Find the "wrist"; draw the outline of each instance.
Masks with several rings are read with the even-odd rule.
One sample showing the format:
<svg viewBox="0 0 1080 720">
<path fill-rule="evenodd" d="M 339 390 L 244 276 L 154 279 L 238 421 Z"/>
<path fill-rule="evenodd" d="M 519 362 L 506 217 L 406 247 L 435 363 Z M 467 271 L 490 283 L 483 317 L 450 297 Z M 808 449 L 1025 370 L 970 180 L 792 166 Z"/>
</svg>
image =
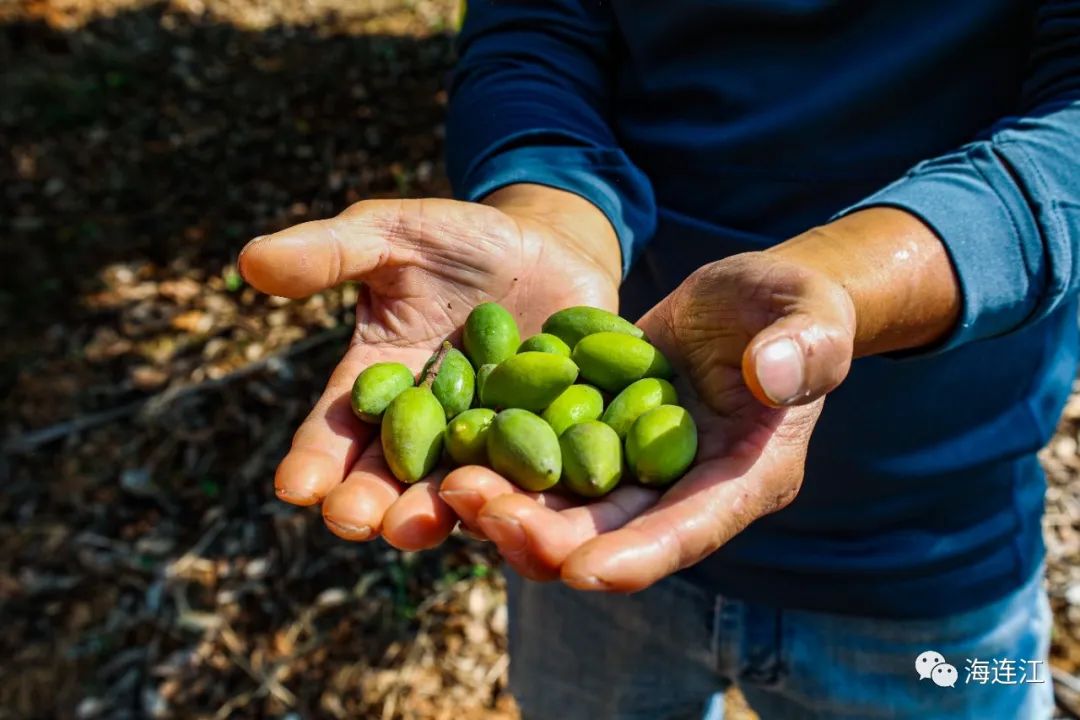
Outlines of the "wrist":
<svg viewBox="0 0 1080 720">
<path fill-rule="evenodd" d="M 541 228 L 546 237 L 590 262 L 618 288 L 621 281 L 622 271 L 621 249 L 615 230 L 605 214 L 589 201 L 573 193 L 542 185 L 521 183 L 503 187 L 484 198 L 481 202 L 498 209 L 520 222 Z"/>
<path fill-rule="evenodd" d="M 962 300 L 959 285 L 947 253 L 939 238 L 915 216 L 894 208 L 878 207 L 859 211 L 785 241 L 766 251 L 823 273 L 843 288 L 851 298 L 856 313 L 855 357 L 933 345 L 946 337 L 959 318 Z"/>
</svg>

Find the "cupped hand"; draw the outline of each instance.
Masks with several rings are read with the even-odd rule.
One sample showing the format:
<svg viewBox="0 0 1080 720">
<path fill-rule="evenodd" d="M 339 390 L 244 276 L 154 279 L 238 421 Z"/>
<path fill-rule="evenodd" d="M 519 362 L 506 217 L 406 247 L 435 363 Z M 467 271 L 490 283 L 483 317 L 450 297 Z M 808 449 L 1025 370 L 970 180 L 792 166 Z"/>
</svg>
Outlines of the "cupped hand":
<svg viewBox="0 0 1080 720">
<path fill-rule="evenodd" d="M 356 375 L 371 363 L 398 360 L 417 372 L 443 340 L 457 335 L 471 308 L 485 301 L 499 301 L 515 316 L 524 336 L 537 330 L 550 313 L 567 306 L 585 304 L 614 309 L 617 303 L 618 249 L 611 226 L 595 208 L 574 195 L 536 186 L 511 186 L 494 194 L 481 204 L 438 199 L 365 201 L 352 206 L 335 218 L 305 223 L 252 241 L 241 253 L 238 267 L 247 281 L 262 292 L 297 299 L 350 280 L 363 282 L 351 343 L 314 408 L 296 432 L 290 449 L 276 471 L 275 486 L 278 498 L 301 506 L 321 503 L 326 525 L 336 534 L 348 540 L 367 540 L 382 535 L 398 548 L 414 550 L 438 545 L 450 532 L 459 518 L 438 495 L 439 472 L 409 487 L 397 482 L 383 462 L 377 427 L 360 422 L 351 412 L 349 393 Z"/>
<path fill-rule="evenodd" d="M 663 493 L 627 482 L 597 502 L 577 503 L 553 493 L 539 495 L 522 492 L 491 470 L 474 467 L 458 468 L 443 480 L 442 495 L 466 523 L 482 529 L 516 571 L 536 580 L 560 579 L 577 589 L 637 591 L 707 556 L 756 519 L 790 504 L 800 488 L 809 438 L 820 413 L 824 395 L 845 377 L 852 359 L 855 319 L 853 302 L 844 288 L 821 272 L 770 253 L 751 253 L 732 257 L 701 268 L 638 322 L 648 336 L 674 363 L 681 374 L 676 383 L 681 403 L 693 413 L 699 429 L 699 453 L 690 471 Z"/>
</svg>

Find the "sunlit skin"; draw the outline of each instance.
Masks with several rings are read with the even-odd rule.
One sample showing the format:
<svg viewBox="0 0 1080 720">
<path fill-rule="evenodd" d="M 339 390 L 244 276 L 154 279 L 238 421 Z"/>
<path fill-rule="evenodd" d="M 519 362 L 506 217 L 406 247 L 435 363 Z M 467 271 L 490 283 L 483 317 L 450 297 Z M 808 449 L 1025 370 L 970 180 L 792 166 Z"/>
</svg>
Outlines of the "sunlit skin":
<svg viewBox="0 0 1080 720">
<path fill-rule="evenodd" d="M 801 486 L 807 444 L 827 393 L 843 381 L 853 357 L 930 344 L 948 333 L 960 312 L 960 293 L 947 256 L 938 239 L 920 221 L 896 209 L 868 209 L 783 243 L 765 252 L 735 256 L 700 268 L 638 323 L 678 367 L 680 399 L 695 414 L 701 437 L 698 459 L 689 473 L 664 492 L 626 484 L 598 501 L 581 503 L 553 493 L 523 493 L 490 469 L 465 466 L 405 489 L 386 472 L 370 430 L 351 417 L 346 396 L 353 377 L 369 362 L 398 359 L 417 369 L 442 337 L 455 333 L 472 305 L 495 298 L 514 312 L 527 335 L 553 310 L 578 303 L 612 308 L 619 269 L 618 246 L 604 216 L 579 198 L 535 186 L 516 186 L 487 200 L 499 210 L 445 201 L 426 201 L 420 226 L 356 208 L 337 219 L 299 226 L 251 245 L 240 259 L 245 278 L 264 291 L 296 298 L 347 279 L 365 279 L 370 289 L 360 304 L 355 340 L 277 472 L 278 496 L 298 504 L 322 503 L 328 526 L 345 539 L 368 540 L 380 533 L 392 544 L 411 550 L 441 543 L 457 521 L 494 541 L 509 564 L 530 579 L 562 581 L 581 589 L 630 591 L 643 588 L 709 554 L 754 520 L 789 504 Z"/>
<path fill-rule="evenodd" d="M 250 242 L 239 258 L 240 271 L 255 288 L 270 294 L 298 299 L 348 280 L 363 281 L 354 336 L 318 402 L 294 435 L 291 449 L 276 470 L 275 486 L 279 499 L 299 505 L 321 504 L 328 528 L 347 540 L 369 540 L 381 535 L 400 549 L 422 549 L 441 543 L 458 519 L 437 493 L 438 474 L 406 488 L 392 477 L 383 462 L 377 429 L 352 416 L 348 394 L 355 376 L 368 365 L 381 361 L 399 361 L 417 371 L 446 337 L 456 341 L 469 310 L 481 302 L 497 300 L 513 313 L 524 333 L 536 332 L 549 314 L 568 305 L 588 304 L 611 309 L 616 308 L 620 250 L 609 222 L 591 204 L 570 193 L 535 186 L 519 185 L 496 192 L 483 205 L 438 199 L 359 202 L 335 218 L 305 223 Z M 562 231 L 549 217 L 554 211 L 568 229 Z"/>
</svg>

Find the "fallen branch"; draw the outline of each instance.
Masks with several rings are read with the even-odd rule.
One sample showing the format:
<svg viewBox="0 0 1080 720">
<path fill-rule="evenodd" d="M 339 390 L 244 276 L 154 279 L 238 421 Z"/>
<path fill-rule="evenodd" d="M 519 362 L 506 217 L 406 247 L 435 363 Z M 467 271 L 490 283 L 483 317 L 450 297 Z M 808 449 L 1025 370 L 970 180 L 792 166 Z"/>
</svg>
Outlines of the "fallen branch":
<svg viewBox="0 0 1080 720">
<path fill-rule="evenodd" d="M 43 445 L 82 431 L 117 421 L 131 415 L 138 414 L 145 418 L 157 417 L 170 405 L 179 399 L 219 388 L 273 366 L 325 344 L 349 335 L 350 329 L 346 326 L 339 326 L 291 344 L 284 349 L 244 366 L 221 377 L 198 382 L 173 386 L 155 395 L 124 405 L 88 415 L 84 415 L 30 432 L 9 440 L 4 444 L 3 451 L 9 454 L 25 454 Z"/>
</svg>

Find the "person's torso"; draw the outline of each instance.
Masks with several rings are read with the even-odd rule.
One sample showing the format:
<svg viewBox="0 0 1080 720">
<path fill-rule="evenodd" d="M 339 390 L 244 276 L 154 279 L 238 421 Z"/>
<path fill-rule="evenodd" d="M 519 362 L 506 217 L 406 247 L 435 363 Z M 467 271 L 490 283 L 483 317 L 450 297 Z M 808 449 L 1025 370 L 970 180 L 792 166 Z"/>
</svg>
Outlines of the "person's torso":
<svg viewBox="0 0 1080 720">
<path fill-rule="evenodd" d="M 652 179 L 661 208 L 743 231 L 781 237 L 803 230 L 899 176 L 914 163 L 966 143 L 999 118 L 1015 111 L 1031 42 L 1032 15 L 1038 2 L 1021 0 L 673 0 L 658 8 L 648 0 L 611 0 L 621 44 L 612 117 L 621 146 Z"/>
<path fill-rule="evenodd" d="M 623 310 L 635 316 L 702 264 L 739 252 L 761 249 L 818 224 L 900 176 L 913 164 L 970 142 L 997 120 L 1017 111 L 1036 3 L 1019 0 L 871 0 L 674 0 L 658 13 L 642 0 L 613 0 L 623 44 L 613 116 L 621 145 L 653 182 L 659 213 L 657 235 L 629 277 L 623 293 Z M 1045 321 L 1012 334 L 926 357 L 859 359 L 843 386 L 829 397 L 811 444 L 804 489 L 789 508 L 757 522 L 693 573 L 731 593 L 761 599 L 785 587 L 787 603 L 820 609 L 898 615 L 940 614 L 987 601 L 1022 583 L 1038 563 L 1042 478 L 1033 454 L 1049 437 L 1076 370 L 1076 303 L 1070 303 Z"/>
</svg>

